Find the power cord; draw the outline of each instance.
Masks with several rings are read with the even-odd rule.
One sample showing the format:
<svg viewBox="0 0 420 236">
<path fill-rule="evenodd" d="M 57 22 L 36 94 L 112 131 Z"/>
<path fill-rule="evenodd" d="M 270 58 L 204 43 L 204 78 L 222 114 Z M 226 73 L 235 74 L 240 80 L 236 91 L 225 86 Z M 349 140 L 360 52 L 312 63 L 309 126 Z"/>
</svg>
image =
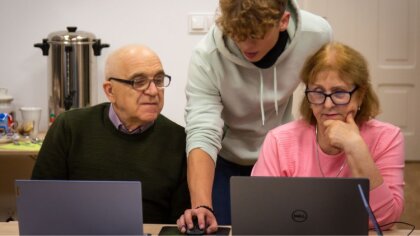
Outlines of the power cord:
<svg viewBox="0 0 420 236">
<path fill-rule="evenodd" d="M 375 230 L 376 231 L 378 236 L 383 236 L 383 234 L 381 228 L 382 227 L 393 224 L 404 224 L 409 226 L 412 227 L 410 232 L 406 235 L 409 236 L 415 229 L 415 225 L 411 224 L 406 222 L 396 221 L 389 223 L 381 225 L 379 225 L 373 212 L 371 209 L 366 197 L 360 184 L 358 184 L 358 188 L 363 204 L 364 205 L 369 217 L 373 224 L 374 228 L 369 229 L 371 230 Z"/>
<path fill-rule="evenodd" d="M 380 227 L 389 226 L 387 225 L 396 224 L 403 224 L 411 227 L 411 229 L 409 233 L 406 235 L 408 236 L 412 234 L 412 233 L 415 229 L 416 228 L 415 225 L 405 222 L 399 221 L 393 221 L 395 222 L 391 222 L 386 224 L 380 225 Z M 374 228 L 370 229 L 370 230 L 374 230 L 372 229 Z"/>
<path fill-rule="evenodd" d="M 367 212 L 369 217 L 373 224 L 374 228 L 377 233 L 378 236 L 383 236 L 383 233 L 377 221 L 375 216 L 372 211 L 365 195 L 362 188 L 361 184 L 358 184 L 358 188 L 360 195 L 361 198 L 364 206 Z"/>
</svg>

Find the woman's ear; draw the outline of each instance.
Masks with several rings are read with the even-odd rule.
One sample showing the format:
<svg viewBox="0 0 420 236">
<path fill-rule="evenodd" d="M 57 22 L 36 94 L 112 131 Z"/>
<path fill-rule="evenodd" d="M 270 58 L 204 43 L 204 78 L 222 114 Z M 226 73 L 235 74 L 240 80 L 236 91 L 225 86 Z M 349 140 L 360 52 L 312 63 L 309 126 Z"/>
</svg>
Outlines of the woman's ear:
<svg viewBox="0 0 420 236">
<path fill-rule="evenodd" d="M 361 89 L 360 88 L 359 93 L 357 96 L 358 101 L 358 105 L 359 107 L 363 105 L 362 104 L 365 98 L 366 94 L 367 94 L 365 89 Z"/>
</svg>

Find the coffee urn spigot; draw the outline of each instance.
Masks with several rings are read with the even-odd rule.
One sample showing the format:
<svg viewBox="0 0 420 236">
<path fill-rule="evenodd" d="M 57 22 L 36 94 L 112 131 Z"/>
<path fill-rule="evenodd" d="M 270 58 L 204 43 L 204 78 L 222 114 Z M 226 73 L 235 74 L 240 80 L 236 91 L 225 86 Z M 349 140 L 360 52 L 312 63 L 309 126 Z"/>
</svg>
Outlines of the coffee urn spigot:
<svg viewBox="0 0 420 236">
<path fill-rule="evenodd" d="M 42 40 L 42 43 L 38 43 L 34 44 L 34 47 L 39 47 L 42 51 L 43 55 L 46 56 L 48 55 L 48 53 L 50 46 L 48 42 L 48 38 L 47 40 L 46 38 Z"/>
</svg>

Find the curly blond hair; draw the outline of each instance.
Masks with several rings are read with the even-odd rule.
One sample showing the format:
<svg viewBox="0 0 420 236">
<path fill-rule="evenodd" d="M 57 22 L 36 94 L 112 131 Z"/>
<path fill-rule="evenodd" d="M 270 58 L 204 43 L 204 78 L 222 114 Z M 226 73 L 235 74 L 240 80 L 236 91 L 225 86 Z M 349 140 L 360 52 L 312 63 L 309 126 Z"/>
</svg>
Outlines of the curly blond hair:
<svg viewBox="0 0 420 236">
<path fill-rule="evenodd" d="M 256 39 L 262 39 L 268 30 L 279 22 L 284 13 L 287 4 L 287 0 L 220 0 L 219 5 L 220 15 L 216 18 L 216 23 L 221 29 L 225 35 L 238 42 L 243 41 L 249 38 Z"/>
</svg>

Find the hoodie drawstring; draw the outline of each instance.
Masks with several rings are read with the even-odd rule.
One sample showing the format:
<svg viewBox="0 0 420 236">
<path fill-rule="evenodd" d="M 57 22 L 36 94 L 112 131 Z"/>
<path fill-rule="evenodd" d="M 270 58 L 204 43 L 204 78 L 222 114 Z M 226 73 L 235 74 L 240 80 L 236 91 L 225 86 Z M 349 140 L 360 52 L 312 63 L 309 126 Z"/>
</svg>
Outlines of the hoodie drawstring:
<svg viewBox="0 0 420 236">
<path fill-rule="evenodd" d="M 263 71 L 259 70 L 260 78 L 260 108 L 261 112 L 262 126 L 264 126 L 265 122 L 265 114 L 263 102 L 263 77 L 262 72 Z"/>
<path fill-rule="evenodd" d="M 274 97 L 275 107 L 276 115 L 278 115 L 278 105 L 277 90 L 277 78 L 276 67 L 274 67 Z"/>
<path fill-rule="evenodd" d="M 263 127 L 265 124 L 265 112 L 263 102 L 263 75 L 261 70 L 259 70 L 260 80 L 260 106 L 262 123 Z M 274 100 L 276 115 L 278 115 L 278 101 L 277 94 L 278 96 L 277 85 L 277 78 L 276 67 L 274 67 L 274 80 L 273 78 L 274 86 Z"/>
</svg>

